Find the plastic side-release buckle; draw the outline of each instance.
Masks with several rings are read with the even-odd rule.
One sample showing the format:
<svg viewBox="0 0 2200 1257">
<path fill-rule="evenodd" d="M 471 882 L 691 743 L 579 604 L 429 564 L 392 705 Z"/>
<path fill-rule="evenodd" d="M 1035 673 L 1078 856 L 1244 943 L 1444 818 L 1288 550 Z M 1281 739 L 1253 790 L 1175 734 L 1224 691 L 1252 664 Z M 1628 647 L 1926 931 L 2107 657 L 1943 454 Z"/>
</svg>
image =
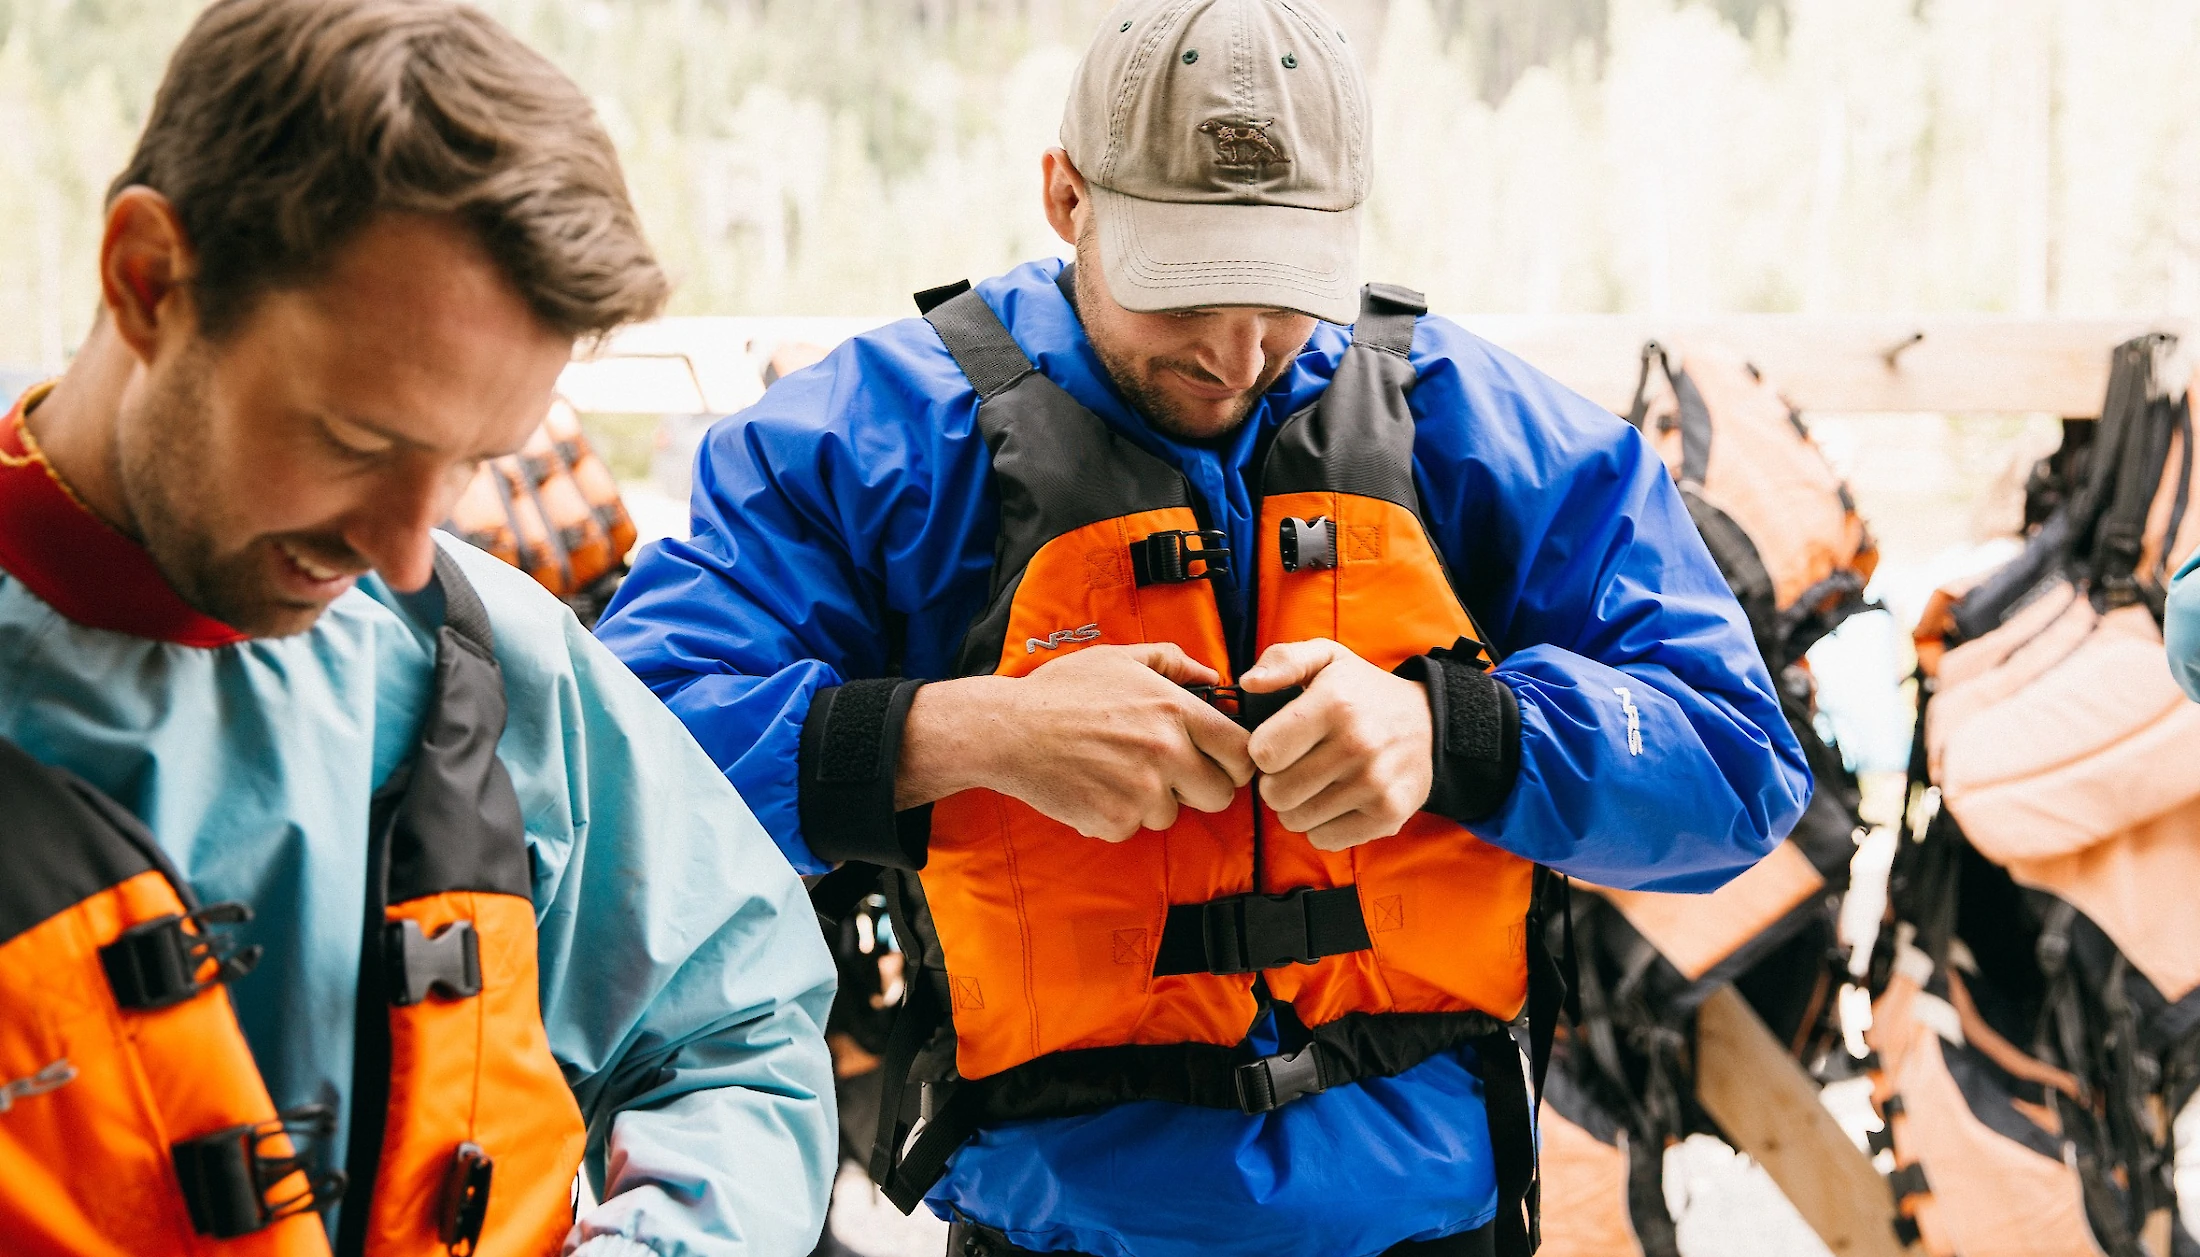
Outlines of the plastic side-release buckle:
<svg viewBox="0 0 2200 1257">
<path fill-rule="evenodd" d="M 271 1121 L 234 1127 L 172 1145 L 171 1152 L 192 1224 L 200 1234 L 217 1239 L 230 1239 L 256 1232 L 286 1217 L 326 1210 L 342 1197 L 347 1178 L 335 1169 L 314 1176 L 307 1166 L 316 1159 L 311 1146 L 334 1135 L 336 1111 L 327 1105 L 309 1105 L 284 1111 Z M 269 1195 L 295 1174 L 306 1174 L 305 1186 L 278 1200 Z"/>
<path fill-rule="evenodd" d="M 482 990 L 476 933 L 472 920 L 455 921 L 430 938 L 415 919 L 400 919 L 385 924 L 384 947 L 390 1002 L 401 1007 L 420 1003 L 433 994 L 445 999 L 463 999 L 477 995 Z"/>
<path fill-rule="evenodd" d="M 1219 530 L 1175 530 L 1155 533 L 1130 544 L 1135 584 L 1140 587 L 1156 584 L 1183 583 L 1200 579 L 1221 580 L 1231 572 L 1231 555 L 1225 534 Z"/>
<path fill-rule="evenodd" d="M 1234 1073 L 1240 1110 L 1249 1115 L 1270 1112 L 1294 1100 L 1325 1090 L 1315 1045 L 1309 1043 L 1296 1052 L 1263 1058 L 1238 1067 Z"/>
<path fill-rule="evenodd" d="M 1235 685 L 1187 686 L 1190 691 L 1250 732 L 1304 693 L 1303 687 L 1293 686 L 1270 692 L 1252 692 Z"/>
<path fill-rule="evenodd" d="M 1285 517 L 1279 527 L 1279 547 L 1282 570 L 1288 573 L 1309 570 L 1324 570 L 1337 568 L 1336 528 L 1333 521 L 1326 517 L 1307 519 Z"/>
<path fill-rule="evenodd" d="M 261 946 L 238 947 L 232 939 L 210 927 L 238 924 L 251 920 L 251 910 L 241 903 L 218 903 L 184 915 L 171 914 L 134 925 L 100 950 L 101 962 L 120 1008 L 149 1011 L 179 1004 L 214 985 L 229 982 L 251 971 L 263 952 Z"/>
<path fill-rule="evenodd" d="M 486 1216 L 495 1162 L 477 1143 L 463 1142 L 456 1149 L 445 1180 L 439 1223 L 439 1237 L 455 1257 L 470 1257 L 478 1243 Z"/>
</svg>

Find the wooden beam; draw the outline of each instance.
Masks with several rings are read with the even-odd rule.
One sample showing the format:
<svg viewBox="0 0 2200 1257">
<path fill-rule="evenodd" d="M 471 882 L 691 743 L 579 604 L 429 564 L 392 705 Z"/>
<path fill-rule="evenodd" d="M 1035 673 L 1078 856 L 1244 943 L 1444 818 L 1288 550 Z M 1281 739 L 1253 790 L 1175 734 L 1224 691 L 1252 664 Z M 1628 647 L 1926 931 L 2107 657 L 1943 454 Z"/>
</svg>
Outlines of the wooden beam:
<svg viewBox="0 0 2200 1257">
<path fill-rule="evenodd" d="M 1923 1249 L 1901 1245 L 1891 1226 L 1897 1208 L 1889 1186 L 1820 1102 L 1818 1089 L 1732 986 L 1721 986 L 1698 1008 L 1696 1030 L 1697 1099 L 1738 1149 L 1760 1163 L 1835 1257 L 1900 1257 Z"/>
<path fill-rule="evenodd" d="M 1627 409 L 1638 377 L 1641 345 L 1651 339 L 1684 349 L 1692 342 L 1717 342 L 1751 361 L 1804 412 L 2041 412 L 2076 418 L 2099 413 L 2113 346 L 2147 331 L 2191 332 L 2180 320 L 2141 318 L 2047 319 L 1983 316 L 1868 316 L 1740 315 L 1711 318 L 1580 315 L 1543 318 L 1515 316 L 1467 316 L 1458 321 L 1615 412 Z"/>
<path fill-rule="evenodd" d="M 2072 417 L 2096 414 L 2104 394 L 2110 351 L 2123 340 L 2154 329 L 2190 335 L 2188 323 L 2164 318 L 2031 318 L 1984 316 L 1873 316 L 1739 315 L 1714 317 L 1469 315 L 1456 320 L 1614 412 L 1628 409 L 1639 371 L 1641 345 L 1651 338 L 1683 350 L 1691 343 L 1718 342 L 1752 361 L 1805 412 L 2042 412 Z M 603 352 L 571 366 L 560 385 L 582 410 L 677 413 L 697 407 L 721 413 L 745 407 L 761 393 L 761 362 L 782 341 L 808 341 L 829 349 L 849 336 L 888 321 L 885 317 L 687 317 L 661 320 L 622 331 Z"/>
</svg>

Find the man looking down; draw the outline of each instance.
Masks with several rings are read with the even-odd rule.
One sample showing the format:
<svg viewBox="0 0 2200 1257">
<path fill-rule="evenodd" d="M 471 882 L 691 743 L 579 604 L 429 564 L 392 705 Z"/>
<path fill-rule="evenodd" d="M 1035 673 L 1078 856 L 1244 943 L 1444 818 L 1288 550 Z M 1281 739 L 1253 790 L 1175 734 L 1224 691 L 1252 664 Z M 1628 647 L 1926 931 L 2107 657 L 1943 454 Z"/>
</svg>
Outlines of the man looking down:
<svg viewBox="0 0 2200 1257">
<path fill-rule="evenodd" d="M 541 420 L 574 343 L 657 311 L 667 285 L 641 234 L 610 142 L 577 88 L 473 7 L 450 0 L 220 0 L 177 48 L 131 164 L 113 185 L 99 254 L 100 316 L 63 377 L 22 397 L 0 423 L 0 938 L 0 1241 L 10 1255 L 214 1252 L 316 1254 L 802 1254 L 821 1227 L 833 1145 L 823 1024 L 833 972 L 798 881 L 724 778 L 657 701 L 526 576 L 432 531 L 480 459 L 513 451 Z M 599 1204 L 574 1218 L 574 1174 L 584 1161 Z"/>
<path fill-rule="evenodd" d="M 1769 851 L 1805 806 L 1809 777 L 1742 616 L 1656 455 L 1627 425 L 1385 285 L 1361 286 L 1357 209 L 1368 186 L 1368 102 L 1344 35 L 1305 0 L 1136 0 L 1113 9 L 1085 56 L 1043 173 L 1044 212 L 1077 257 L 919 296 L 928 316 L 857 337 L 712 432 L 697 460 L 693 537 L 646 551 L 598 631 L 687 724 L 806 873 L 851 861 L 883 866 L 912 977 L 888 1056 L 887 1113 L 897 1113 L 895 1066 L 925 1085 L 923 1128 L 891 1125 L 872 1168 L 905 1209 L 921 1196 L 953 1223 L 951 1251 L 1148 1257 L 1526 1253 L 1534 1235 L 1528 1096 L 1514 1033 L 1542 975 L 1534 863 L 1609 885 L 1706 892 Z"/>
</svg>

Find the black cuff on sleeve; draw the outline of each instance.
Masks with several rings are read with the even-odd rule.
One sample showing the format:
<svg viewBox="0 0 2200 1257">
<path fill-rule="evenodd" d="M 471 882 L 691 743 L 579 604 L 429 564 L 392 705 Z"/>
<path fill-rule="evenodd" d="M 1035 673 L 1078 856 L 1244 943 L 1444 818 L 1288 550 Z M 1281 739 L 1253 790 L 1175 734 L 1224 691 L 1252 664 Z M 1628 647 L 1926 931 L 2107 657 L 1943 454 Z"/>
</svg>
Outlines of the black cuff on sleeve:
<svg viewBox="0 0 2200 1257">
<path fill-rule="evenodd" d="M 894 796 L 901 735 L 914 695 L 924 682 L 897 678 L 855 681 L 817 691 L 804 724 L 799 748 L 799 815 L 808 847 L 819 859 L 832 862 L 852 860 L 900 869 L 922 869 L 928 856 L 930 804 L 896 814 Z"/>
<path fill-rule="evenodd" d="M 1422 810 L 1463 823 L 1479 820 L 1495 812 L 1509 794 L 1519 772 L 1520 723 L 1517 698 L 1504 682 L 1466 660 L 1440 655 L 1421 655 L 1407 660 L 1395 670 L 1396 675 L 1425 684 L 1432 712 L 1432 789 Z"/>
</svg>

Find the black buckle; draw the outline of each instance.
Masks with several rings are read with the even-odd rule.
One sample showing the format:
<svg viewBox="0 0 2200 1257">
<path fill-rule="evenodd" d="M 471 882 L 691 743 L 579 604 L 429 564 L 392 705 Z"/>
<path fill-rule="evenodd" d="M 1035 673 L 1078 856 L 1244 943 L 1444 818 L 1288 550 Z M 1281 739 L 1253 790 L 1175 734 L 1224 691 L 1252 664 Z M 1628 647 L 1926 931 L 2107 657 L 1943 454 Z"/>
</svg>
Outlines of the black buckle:
<svg viewBox="0 0 2200 1257">
<path fill-rule="evenodd" d="M 1282 570 L 1289 573 L 1305 570 L 1324 570 L 1337 568 L 1336 525 L 1327 516 L 1308 519 L 1286 517 L 1280 524 L 1279 544 Z"/>
<path fill-rule="evenodd" d="M 1250 732 L 1304 693 L 1303 687 L 1292 686 L 1276 691 L 1261 693 L 1246 691 L 1235 685 L 1200 685 L 1186 688 Z"/>
<path fill-rule="evenodd" d="M 1914 1162 L 1908 1165 L 1897 1168 L 1886 1177 L 1897 1204 L 1913 1196 L 1929 1194 L 1931 1190 L 1922 1162 Z"/>
<path fill-rule="evenodd" d="M 426 935 L 417 920 L 399 919 L 385 924 L 384 950 L 390 999 L 394 1005 L 407 1006 L 423 1002 L 431 993 L 445 999 L 464 999 L 478 994 L 482 988 L 475 927 L 470 920 L 454 921 L 432 937 Z"/>
<path fill-rule="evenodd" d="M 1266 1057 L 1238 1067 L 1234 1075 L 1240 1110 L 1249 1115 L 1270 1112 L 1294 1100 L 1324 1091 L 1315 1044 L 1309 1043 L 1295 1053 Z"/>
<path fill-rule="evenodd" d="M 336 1111 L 328 1105 L 310 1105 L 284 1111 L 271 1121 L 234 1127 L 173 1145 L 172 1154 L 192 1224 L 198 1233 L 217 1239 L 230 1239 L 256 1232 L 284 1218 L 327 1209 L 341 1197 L 347 1180 L 341 1171 L 331 1170 L 315 1176 L 308 1167 L 316 1159 L 309 1146 L 332 1137 L 336 1127 Z M 290 1177 L 303 1171 L 308 1177 L 304 1189 L 280 1200 L 270 1200 L 268 1195 Z M 277 1141 L 288 1146 L 287 1153 L 268 1153 L 264 1146 Z"/>
<path fill-rule="evenodd" d="M 1201 904 L 1202 934 L 1214 974 L 1248 973 L 1289 964 L 1314 964 L 1319 958 L 1313 945 L 1306 907 L 1310 888 L 1303 887 L 1278 895 L 1240 895 Z"/>
<path fill-rule="evenodd" d="M 1130 545 L 1135 582 L 1140 587 L 1161 583 L 1182 583 L 1198 579 L 1221 580 L 1231 573 L 1231 557 L 1226 535 L 1219 530 L 1175 530 L 1155 533 Z M 1198 541 L 1196 548 L 1186 543 Z"/>
<path fill-rule="evenodd" d="M 468 1257 L 474 1251 L 483 1228 L 493 1175 L 494 1161 L 478 1144 L 463 1141 L 454 1152 L 444 1185 L 438 1235 L 454 1257 Z"/>
<path fill-rule="evenodd" d="M 239 924 L 251 920 L 251 909 L 240 903 L 218 903 L 184 915 L 171 914 L 135 925 L 100 950 L 101 961 L 120 1008 L 148 1011 L 180 1004 L 211 986 L 241 977 L 253 968 L 263 951 L 260 946 L 238 947 L 233 940 L 209 927 Z M 210 963 L 215 968 L 202 979 L 201 975 Z"/>
</svg>

